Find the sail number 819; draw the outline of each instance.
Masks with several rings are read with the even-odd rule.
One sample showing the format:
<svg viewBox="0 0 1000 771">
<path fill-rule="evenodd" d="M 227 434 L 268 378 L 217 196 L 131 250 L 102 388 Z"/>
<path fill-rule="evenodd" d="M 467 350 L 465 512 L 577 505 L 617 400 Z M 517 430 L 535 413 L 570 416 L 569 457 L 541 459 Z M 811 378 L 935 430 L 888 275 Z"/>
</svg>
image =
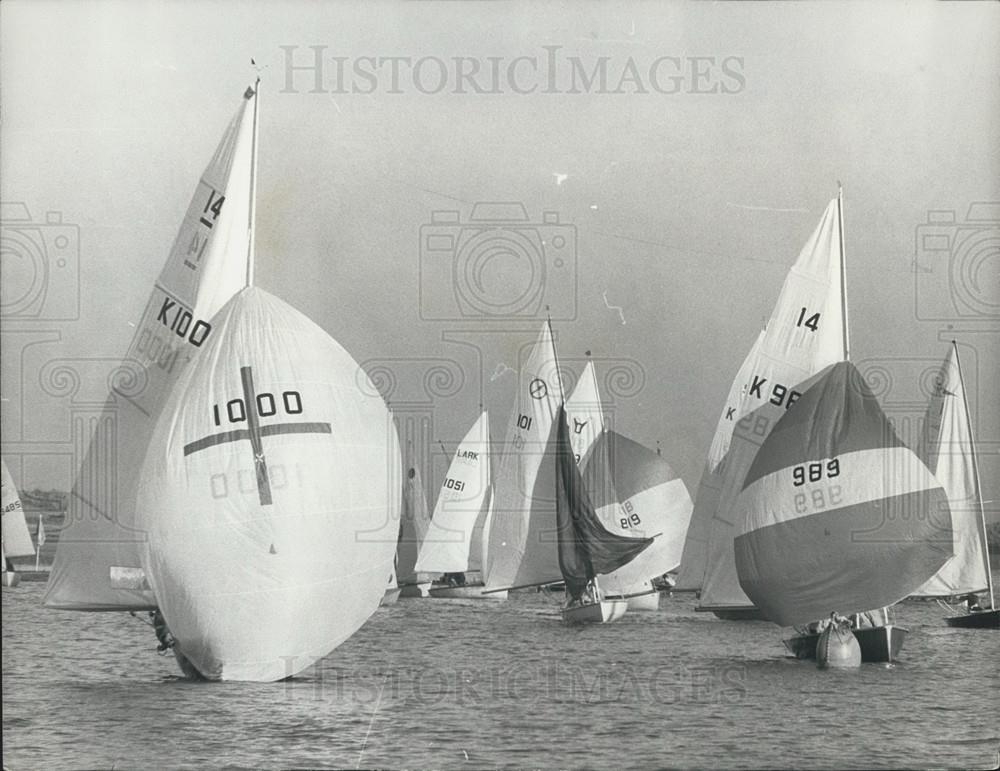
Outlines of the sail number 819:
<svg viewBox="0 0 1000 771">
<path fill-rule="evenodd" d="M 811 482 L 816 482 L 820 481 L 824 478 L 833 478 L 840 475 L 839 459 L 835 458 L 825 462 L 813 462 L 794 467 L 792 471 L 793 481 L 794 486 L 798 487 L 803 485 L 806 481 Z"/>
</svg>

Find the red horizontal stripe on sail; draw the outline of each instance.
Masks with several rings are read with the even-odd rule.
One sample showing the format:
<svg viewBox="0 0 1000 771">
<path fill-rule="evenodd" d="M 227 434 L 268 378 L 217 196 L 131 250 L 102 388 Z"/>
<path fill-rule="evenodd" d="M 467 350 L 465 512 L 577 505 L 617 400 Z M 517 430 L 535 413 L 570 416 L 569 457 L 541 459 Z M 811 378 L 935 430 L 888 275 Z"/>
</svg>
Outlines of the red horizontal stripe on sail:
<svg viewBox="0 0 1000 771">
<path fill-rule="evenodd" d="M 950 518 L 942 525 L 940 519 L 927 516 L 948 506 L 943 490 L 937 488 L 861 503 L 775 524 L 738 536 L 735 540 L 736 565 L 741 587 L 769 620 L 785 626 L 800 624 L 827 617 L 833 611 L 849 613 L 885 606 L 904 598 L 936 573 L 952 554 Z"/>
</svg>

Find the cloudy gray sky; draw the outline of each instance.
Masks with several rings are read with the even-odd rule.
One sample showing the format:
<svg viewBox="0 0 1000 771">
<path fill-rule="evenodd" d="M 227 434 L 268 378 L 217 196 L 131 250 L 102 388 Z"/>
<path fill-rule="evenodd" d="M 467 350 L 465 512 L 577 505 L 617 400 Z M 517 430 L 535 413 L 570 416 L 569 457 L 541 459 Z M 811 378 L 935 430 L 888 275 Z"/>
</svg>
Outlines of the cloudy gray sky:
<svg viewBox="0 0 1000 771">
<path fill-rule="evenodd" d="M 509 371 L 550 305 L 561 358 L 576 372 L 590 349 L 617 428 L 666 454 L 693 490 L 729 383 L 775 300 L 785 272 L 843 181 L 852 358 L 881 385 L 885 407 L 905 423 L 923 412 L 922 382 L 955 336 L 960 342 L 981 447 L 986 499 L 1000 498 L 1000 410 L 995 375 L 1000 369 L 1000 249 L 996 208 L 969 205 L 1000 201 L 1000 8 L 995 4 L 384 3 L 4 2 L 0 7 L 0 188 L 4 209 L 3 444 L 15 476 L 31 486 L 67 486 L 88 403 L 102 400 L 106 372 L 124 352 L 198 179 L 258 62 L 262 72 L 257 284 L 311 316 L 368 367 L 395 376 L 394 407 L 429 437 L 453 447 L 484 404 L 491 409 L 494 437 L 505 431 L 514 383 Z M 520 202 L 527 214 L 523 260 L 484 274 L 482 286 L 454 284 L 450 261 L 428 249 L 427 236 L 467 234 L 474 203 Z M 13 228 L 40 243 L 48 271 L 43 288 L 8 246 Z M 522 310 L 517 319 L 482 318 L 482 302 L 508 302 Z"/>
</svg>

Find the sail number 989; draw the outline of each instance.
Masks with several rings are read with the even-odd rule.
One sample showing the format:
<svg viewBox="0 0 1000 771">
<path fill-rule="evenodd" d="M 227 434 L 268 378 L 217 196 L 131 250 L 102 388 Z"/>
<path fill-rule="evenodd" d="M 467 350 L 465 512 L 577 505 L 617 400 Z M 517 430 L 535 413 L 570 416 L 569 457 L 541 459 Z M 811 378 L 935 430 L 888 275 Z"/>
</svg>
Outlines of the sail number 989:
<svg viewBox="0 0 1000 771">
<path fill-rule="evenodd" d="M 816 482 L 820 481 L 824 478 L 833 478 L 840 475 L 839 459 L 835 458 L 825 462 L 813 462 L 794 467 L 792 471 L 793 481 L 794 486 L 798 487 L 803 485 L 806 481 L 811 482 Z"/>
</svg>

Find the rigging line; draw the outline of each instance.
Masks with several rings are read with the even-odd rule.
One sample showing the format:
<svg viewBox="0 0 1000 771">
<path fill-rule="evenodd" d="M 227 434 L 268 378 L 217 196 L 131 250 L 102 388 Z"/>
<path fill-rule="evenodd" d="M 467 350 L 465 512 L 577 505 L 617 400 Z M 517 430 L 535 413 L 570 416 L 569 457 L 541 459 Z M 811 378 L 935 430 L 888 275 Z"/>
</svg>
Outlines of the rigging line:
<svg viewBox="0 0 1000 771">
<path fill-rule="evenodd" d="M 385 685 L 388 678 L 388 672 L 383 677 L 379 690 L 378 696 L 363 742 L 355 768 L 360 769 L 363 757 L 367 744 L 370 733 L 379 709 Z"/>
</svg>

